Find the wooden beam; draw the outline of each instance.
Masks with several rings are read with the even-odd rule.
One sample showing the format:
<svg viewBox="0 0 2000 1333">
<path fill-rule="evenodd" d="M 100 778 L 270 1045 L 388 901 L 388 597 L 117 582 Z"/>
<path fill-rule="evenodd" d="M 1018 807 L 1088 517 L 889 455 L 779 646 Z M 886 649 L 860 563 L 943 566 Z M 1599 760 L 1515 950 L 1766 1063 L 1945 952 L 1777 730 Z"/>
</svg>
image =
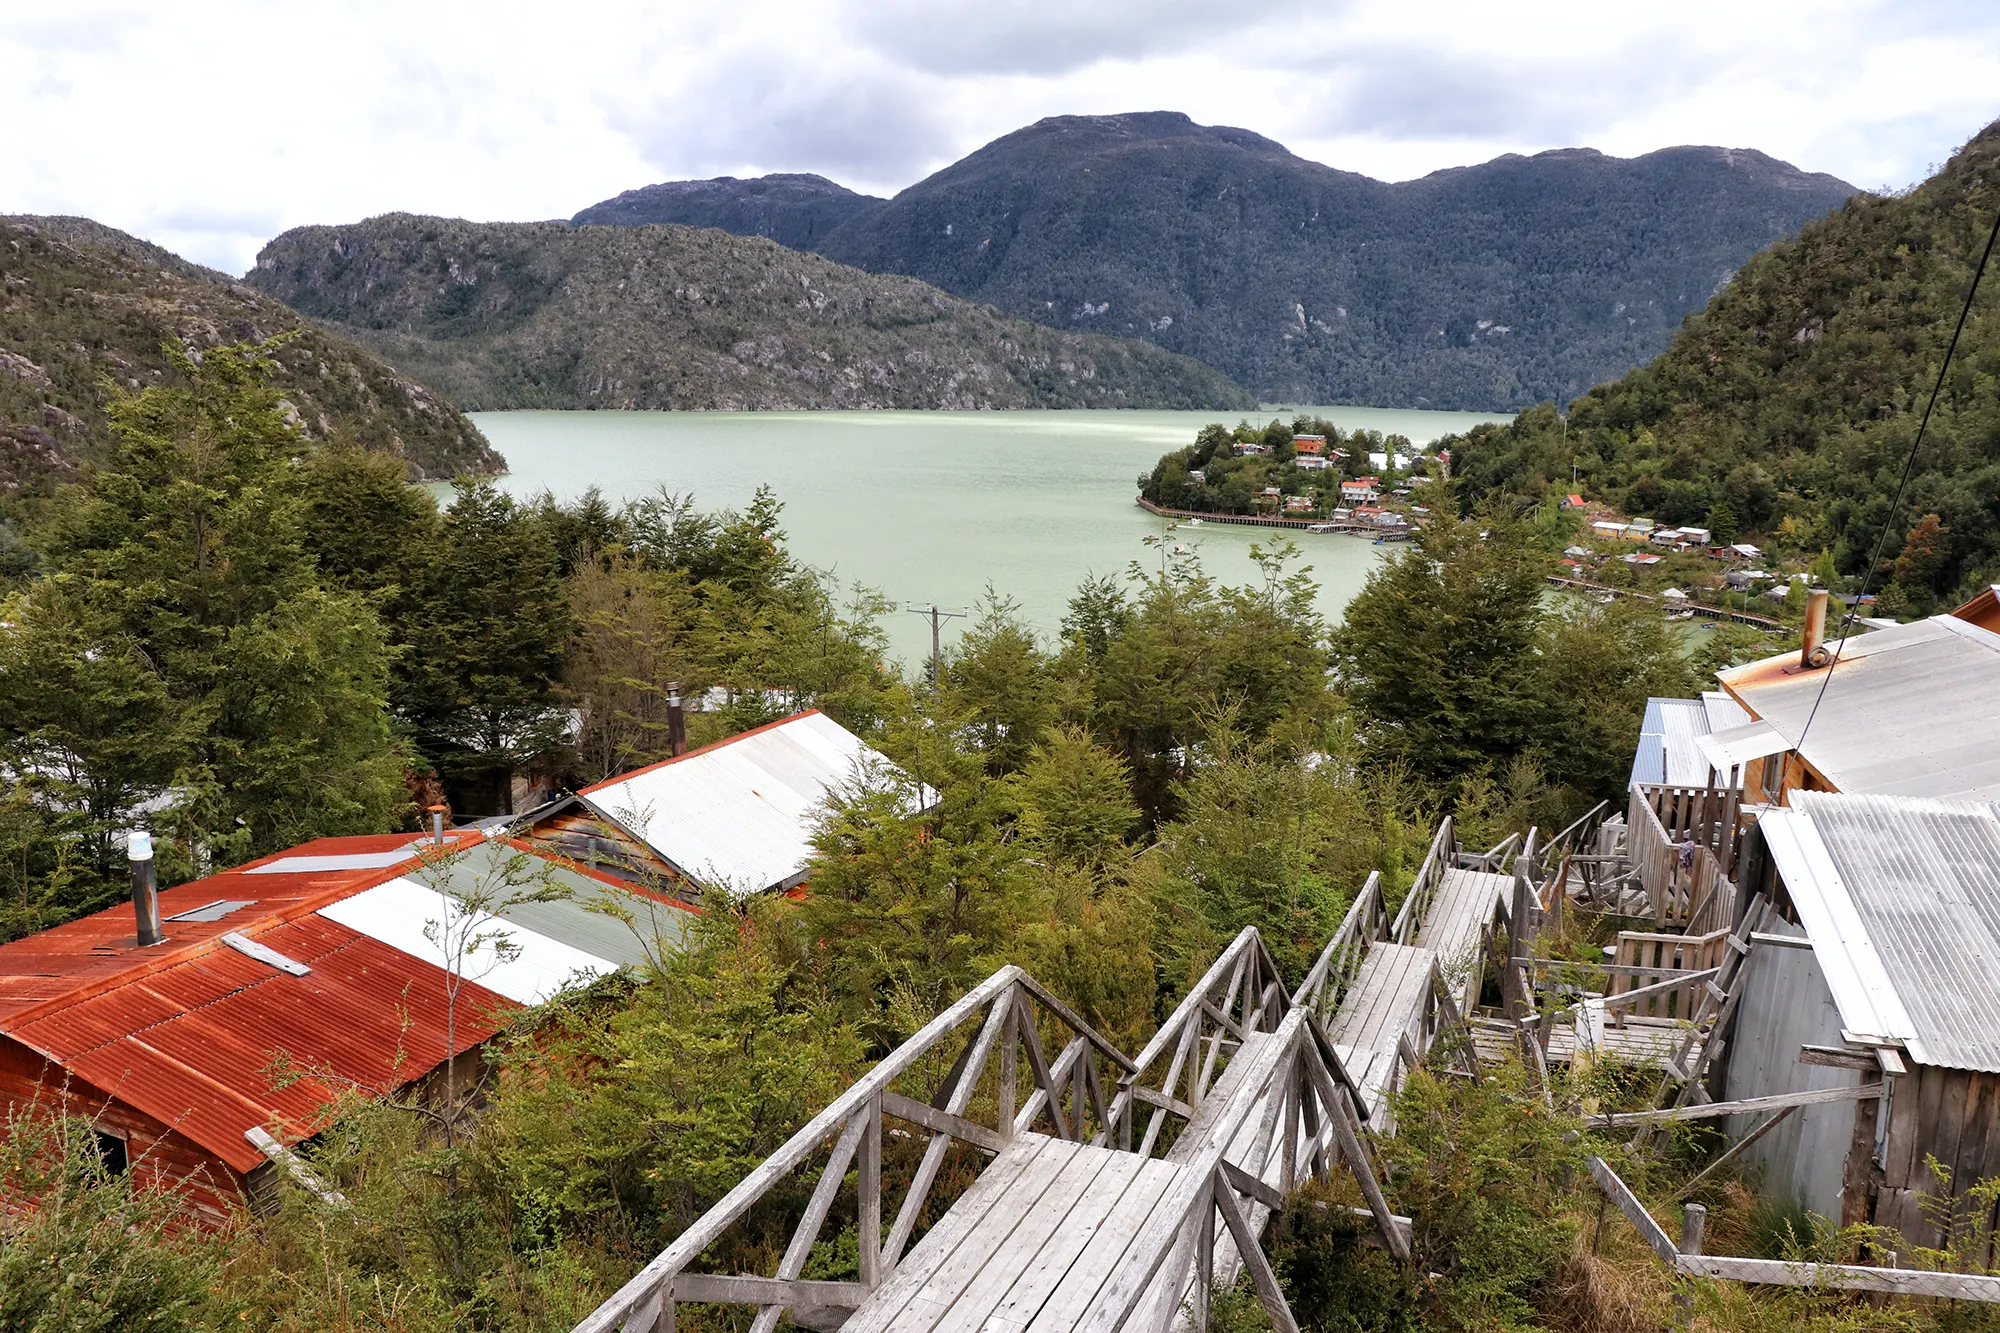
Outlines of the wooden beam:
<svg viewBox="0 0 2000 1333">
<path fill-rule="evenodd" d="M 244 1138 L 270 1160 L 284 1169 L 298 1184 L 323 1202 L 341 1209 L 349 1208 L 349 1202 L 343 1194 L 327 1184 L 292 1150 L 281 1143 L 260 1126 L 254 1126 L 244 1131 Z"/>
<path fill-rule="evenodd" d="M 670 1299 L 690 1302 L 836 1306 L 857 1309 L 870 1295 L 868 1286 L 858 1282 L 778 1279 L 747 1276 L 683 1273 L 673 1276 L 670 1288 Z"/>
<path fill-rule="evenodd" d="M 1677 1201 L 1691 1193 L 1704 1181 L 1710 1178 L 1725 1165 L 1736 1158 L 1798 1110 L 1798 1106 L 1788 1106 L 1778 1110 L 1763 1123 L 1733 1144 L 1713 1161 L 1669 1196 L 1669 1202 Z"/>
<path fill-rule="evenodd" d="M 997 1131 L 960 1116 L 891 1092 L 882 1093 L 882 1109 L 887 1114 L 997 1154 L 1005 1148 L 1009 1140 Z"/>
<path fill-rule="evenodd" d="M 1195 1114 L 1194 1108 L 1184 1102 L 1146 1087 L 1135 1085 L 1130 1090 L 1133 1099 L 1151 1106 L 1174 1112 L 1191 1120 Z"/>
<path fill-rule="evenodd" d="M 1215 1210 L 1220 1213 L 1234 1240 L 1240 1257 L 1248 1271 L 1260 1300 L 1272 1322 L 1275 1333 L 1300 1333 L 1278 1281 L 1262 1251 L 1259 1239 L 1228 1188 L 1215 1188 L 1213 1192 Z"/>
<path fill-rule="evenodd" d="M 1851 1087 L 1812 1090 L 1692 1106 L 1680 1106 L 1646 1111 L 1619 1113 L 1591 1117 L 1589 1123 L 1592 1128 L 1612 1128 L 1634 1125 L 1645 1125 L 1769 1111 L 1788 1107 L 1877 1098 L 1882 1095 L 1882 1086 L 1864 1084 Z"/>
<path fill-rule="evenodd" d="M 2000 1277 L 1854 1265 L 1799 1263 L 1777 1260 L 1701 1255 L 1678 1256 L 1676 1269 L 1689 1275 L 1753 1283 L 1854 1290 L 1983 1302 L 2000 1302 Z"/>
<path fill-rule="evenodd" d="M 857 1113 L 865 1120 L 857 1154 L 858 1198 L 858 1269 L 861 1283 L 871 1290 L 885 1278 L 882 1261 L 882 1094 L 878 1093 Z M 814 1304 L 831 1304 L 825 1300 L 802 1299 L 795 1303 Z"/>
<path fill-rule="evenodd" d="M 1229 1187 L 1269 1209 L 1274 1213 L 1282 1212 L 1288 1203 L 1286 1197 L 1266 1182 L 1225 1159 L 1222 1164 L 1222 1174 Z"/>
<path fill-rule="evenodd" d="M 1643 987 L 1606 996 L 1601 1001 L 1607 1009 L 1629 1006 L 1637 1001 L 1670 992 L 1693 983 L 1710 981 L 1722 971 L 1719 967 L 1696 972 L 1691 972 Z"/>
<path fill-rule="evenodd" d="M 1873 1050 L 1853 1050 L 1841 1047 L 1807 1044 L 1801 1046 L 1798 1063 L 1813 1066 L 1834 1067 L 1866 1071 L 1877 1071 L 1880 1067 Z"/>
<path fill-rule="evenodd" d="M 1679 1261 L 1679 1251 L 1675 1243 L 1607 1163 L 1600 1157 L 1593 1156 L 1588 1159 L 1589 1170 L 1601 1188 L 1659 1257 L 1670 1265 Z"/>
</svg>

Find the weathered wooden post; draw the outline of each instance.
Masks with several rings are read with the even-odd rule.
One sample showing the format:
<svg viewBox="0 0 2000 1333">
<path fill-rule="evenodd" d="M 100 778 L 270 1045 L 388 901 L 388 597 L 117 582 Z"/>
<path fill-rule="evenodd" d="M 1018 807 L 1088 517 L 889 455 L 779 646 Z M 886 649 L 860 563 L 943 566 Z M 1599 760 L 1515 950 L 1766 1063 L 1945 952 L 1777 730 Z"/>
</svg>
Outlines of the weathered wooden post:
<svg viewBox="0 0 2000 1333">
<path fill-rule="evenodd" d="M 1700 1255 L 1708 1210 L 1704 1205 L 1689 1203 L 1684 1206 L 1679 1252 L 1684 1255 Z M 1690 1275 L 1682 1274 L 1677 1277 L 1675 1301 L 1677 1307 L 1676 1326 L 1681 1329 L 1692 1328 L 1694 1280 Z"/>
</svg>

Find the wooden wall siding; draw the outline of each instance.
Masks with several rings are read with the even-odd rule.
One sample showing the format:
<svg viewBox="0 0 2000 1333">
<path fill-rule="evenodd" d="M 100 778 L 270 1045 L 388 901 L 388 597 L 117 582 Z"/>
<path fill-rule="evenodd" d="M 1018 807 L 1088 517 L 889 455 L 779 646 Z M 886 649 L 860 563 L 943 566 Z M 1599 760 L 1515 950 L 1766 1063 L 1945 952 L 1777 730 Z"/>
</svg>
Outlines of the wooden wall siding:
<svg viewBox="0 0 2000 1333">
<path fill-rule="evenodd" d="M 1759 946 L 1746 961 L 1747 975 L 1727 1048 L 1720 1057 L 1724 1064 L 1722 1097 L 1730 1100 L 1813 1089 L 1852 1086 L 1861 1075 L 1851 1069 L 1801 1065 L 1797 1059 L 1803 1044 L 1840 1046 L 1842 1020 L 1811 949 Z M 1746 1166 L 1760 1172 L 1763 1189 L 1774 1198 L 1791 1200 L 1836 1223 L 1842 1215 L 1842 1189 L 1854 1118 L 1852 1102 L 1802 1107 L 1743 1154 Z M 1743 1137 L 1763 1122 L 1763 1116 L 1729 1116 L 1724 1129 L 1732 1140 Z M 1774 922 L 1770 928 L 1794 934 L 1797 928 Z"/>
<path fill-rule="evenodd" d="M 1944 1212 L 1936 1203 L 1926 1209 L 1923 1199 L 1952 1198 L 1951 1226 L 1958 1237 L 1985 1236 L 1982 1252 L 1969 1256 L 1980 1265 L 1991 1265 L 1997 1258 L 1991 1235 L 1996 1218 L 1990 1205 L 1976 1218 L 1966 1196 L 1980 1180 L 2000 1177 L 2000 1075 L 1913 1065 L 1908 1074 L 1895 1080 L 1874 1221 L 1898 1228 L 1915 1243 L 1941 1248 L 1953 1239 L 1930 1213 Z M 1937 1181 L 1925 1161 L 1932 1155 L 1951 1172 L 1948 1186 Z"/>
<path fill-rule="evenodd" d="M 1699 935 L 1623 931 L 1618 934 L 1614 963 L 1620 967 L 1646 969 L 1640 972 L 1612 974 L 1607 983 L 1607 997 L 1670 980 L 1676 972 L 1714 969 L 1722 963 L 1730 931 L 1726 928 Z M 1697 1014 L 1703 983 L 1691 983 L 1614 1008 L 1611 1015 L 1612 1026 L 1623 1027 L 1628 1016 L 1691 1022 Z"/>
<path fill-rule="evenodd" d="M 1713 844 L 1720 843 L 1729 859 L 1737 854 L 1734 793 L 1707 788 L 1638 787 L 1631 789 L 1627 815 L 1627 852 L 1646 893 L 1655 928 L 1677 925 L 1695 934 L 1734 925 L 1738 892 Z M 1691 838 L 1696 844 L 1689 865 L 1681 865 L 1681 843 Z"/>
<path fill-rule="evenodd" d="M 66 1071 L 9 1038 L 0 1035 L 0 1116 L 58 1112 L 125 1136 L 135 1186 L 179 1190 L 182 1210 L 195 1225 L 212 1228 L 228 1223 L 247 1198 L 241 1176 L 190 1139 L 96 1087 L 67 1075 Z"/>
</svg>

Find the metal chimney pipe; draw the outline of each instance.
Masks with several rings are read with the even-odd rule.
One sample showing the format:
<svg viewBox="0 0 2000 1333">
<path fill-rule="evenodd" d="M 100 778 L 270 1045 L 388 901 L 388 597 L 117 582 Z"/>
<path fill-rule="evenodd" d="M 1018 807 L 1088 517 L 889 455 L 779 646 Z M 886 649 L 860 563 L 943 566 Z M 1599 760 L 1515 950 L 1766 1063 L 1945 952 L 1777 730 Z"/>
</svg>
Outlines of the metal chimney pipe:
<svg viewBox="0 0 2000 1333">
<path fill-rule="evenodd" d="M 136 943 L 142 947 L 158 944 L 163 938 L 156 891 L 154 854 L 150 832 L 143 830 L 132 830 L 128 836 L 128 855 L 132 876 L 132 895 L 137 928 Z"/>
<path fill-rule="evenodd" d="M 432 818 L 433 844 L 440 847 L 444 844 L 444 818 L 447 807 L 440 805 L 434 805 L 428 808 Z"/>
<path fill-rule="evenodd" d="M 668 737 L 670 757 L 677 757 L 685 753 L 687 748 L 685 716 L 680 683 L 668 683 Z"/>
<path fill-rule="evenodd" d="M 1810 589 L 1804 625 L 1800 661 L 1801 668 L 1807 669 L 1828 665 L 1832 656 L 1824 645 L 1827 609 L 1830 596 L 1829 589 L 1821 587 Z"/>
</svg>

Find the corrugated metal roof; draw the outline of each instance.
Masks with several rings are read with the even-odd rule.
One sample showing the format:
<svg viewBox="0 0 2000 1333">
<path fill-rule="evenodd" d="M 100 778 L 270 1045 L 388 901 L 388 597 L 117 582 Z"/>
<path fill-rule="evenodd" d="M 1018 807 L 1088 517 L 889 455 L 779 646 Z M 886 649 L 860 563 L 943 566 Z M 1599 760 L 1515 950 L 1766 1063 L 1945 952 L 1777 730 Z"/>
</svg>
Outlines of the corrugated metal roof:
<svg viewBox="0 0 2000 1333">
<path fill-rule="evenodd" d="M 454 857 L 444 861 L 405 834 L 315 841 L 286 854 L 161 892 L 167 942 L 144 950 L 135 946 L 132 909 L 125 904 L 0 947 L 0 1031 L 87 1083 L 177 1129 L 241 1171 L 264 1160 L 241 1136 L 257 1124 L 292 1142 L 318 1129 L 328 1106 L 351 1086 L 382 1092 L 412 1081 L 494 1034 L 494 1012 L 545 997 L 569 978 L 642 962 L 647 955 L 630 929 L 607 911 L 615 907 L 667 939 L 687 915 L 661 900 L 618 887 L 516 844 L 496 845 L 477 833 L 450 837 Z M 474 928 L 505 933 L 523 948 L 521 957 L 492 968 L 469 966 L 455 1013 L 448 1015 L 443 953 L 423 937 L 424 923 L 450 914 L 445 897 L 404 875 L 476 876 L 498 856 L 529 854 L 539 878 L 570 891 L 565 901 L 520 905 L 521 917 Z M 227 933 L 311 969 L 296 977 L 224 945 Z M 270 1070 L 281 1052 L 295 1065 L 332 1074 L 277 1086 Z M 221 898 L 245 903 L 223 917 L 197 911 Z"/>
<path fill-rule="evenodd" d="M 1745 707 L 1796 743 L 1826 681 L 1825 695 L 1806 738 L 1803 756 L 1840 791 L 1917 796 L 2000 799 L 2000 636 L 1947 615 L 1850 638 L 1837 663 L 1829 669 L 1797 671 L 1797 654 L 1787 654 L 1721 673 L 1718 679 Z"/>
<path fill-rule="evenodd" d="M 581 794 L 598 810 L 643 840 L 690 879 L 707 888 L 748 893 L 797 883 L 809 858 L 816 821 L 828 793 L 856 781 L 873 769 L 892 771 L 887 760 L 833 720 L 811 710 L 680 757 L 585 789 Z"/>
<path fill-rule="evenodd" d="M 692 916 L 691 908 L 664 901 L 623 885 L 616 886 L 547 855 L 536 855 L 533 877 L 518 891 L 506 894 L 481 894 L 482 885 L 505 873 L 506 858 L 517 857 L 530 850 L 520 843 L 489 843 L 443 865 L 426 869 L 417 877 L 469 900 L 479 895 L 490 899 L 495 915 L 618 966 L 640 968 L 683 940 Z M 544 887 L 561 895 L 537 902 L 534 891 Z"/>
<path fill-rule="evenodd" d="M 616 964 L 484 911 L 470 910 L 462 901 L 413 878 L 398 878 L 319 909 L 319 915 L 442 969 L 447 968 L 521 1004 L 531 1005 L 616 970 Z"/>
<path fill-rule="evenodd" d="M 1711 731 L 1710 710 L 1702 699 L 1653 698 L 1648 700 L 1628 785 L 1642 783 L 1705 787 L 1709 780 L 1709 765 L 1698 746 L 1698 739 Z"/>
<path fill-rule="evenodd" d="M 1723 691 L 1705 691 L 1700 696 L 1711 733 L 1725 730 L 1744 725 L 1753 720 L 1748 712 L 1734 699 Z"/>
<path fill-rule="evenodd" d="M 1919 1063 L 2000 1073 L 2000 808 L 1989 803 L 1908 797 L 1800 792 L 1789 811 L 1772 811 L 1761 822 L 1767 845 L 1805 926 L 1849 1031 L 1902 1040 Z"/>
<path fill-rule="evenodd" d="M 1696 747 L 1702 758 L 1705 769 L 1725 774 L 1766 756 L 1783 753 L 1790 748 L 1790 740 L 1767 722 L 1755 721 L 1740 726 L 1698 737 Z"/>
</svg>

